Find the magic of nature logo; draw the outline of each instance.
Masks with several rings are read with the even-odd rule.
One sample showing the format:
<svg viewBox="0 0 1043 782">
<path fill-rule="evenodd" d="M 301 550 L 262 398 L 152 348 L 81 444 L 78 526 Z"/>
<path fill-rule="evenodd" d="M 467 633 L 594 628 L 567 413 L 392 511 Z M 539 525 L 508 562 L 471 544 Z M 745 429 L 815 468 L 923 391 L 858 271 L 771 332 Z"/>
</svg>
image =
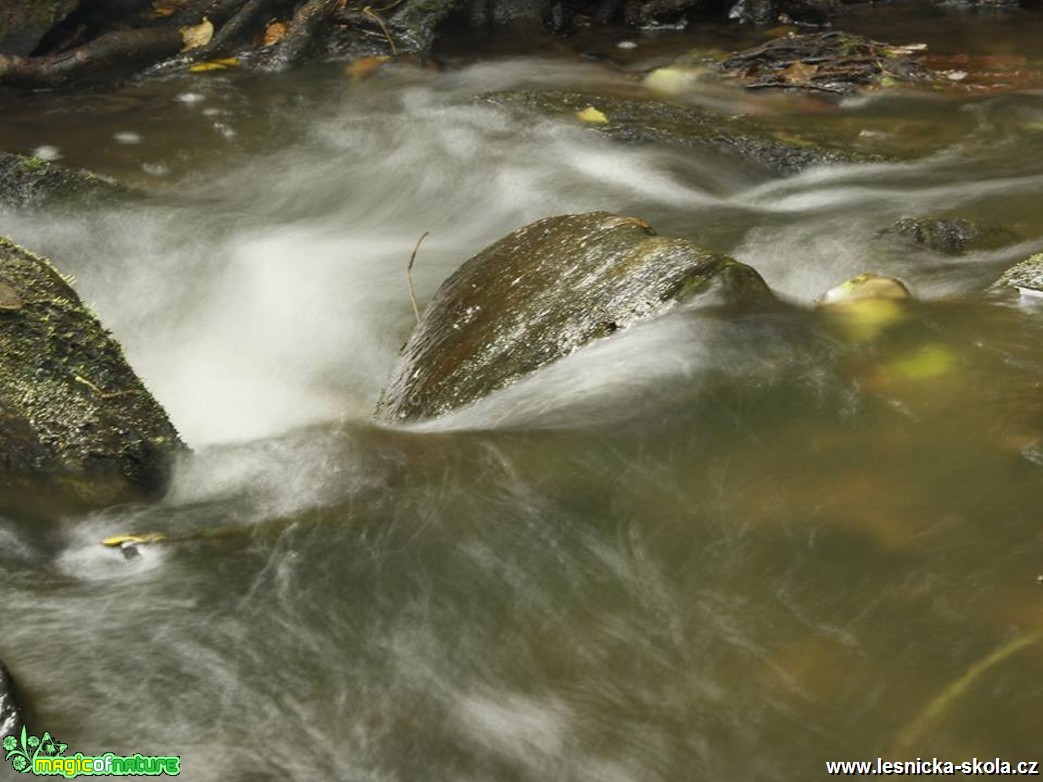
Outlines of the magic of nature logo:
<svg viewBox="0 0 1043 782">
<path fill-rule="evenodd" d="M 180 756 L 147 756 L 139 754 L 124 756 L 109 752 L 99 756 L 88 756 L 78 752 L 74 755 L 65 755 L 68 745 L 45 731 L 41 737 L 28 734 L 23 726 L 20 735 L 8 735 L 1 740 L 5 758 L 17 772 L 45 776 L 62 776 L 69 778 L 80 776 L 179 776 L 180 772 Z"/>
</svg>

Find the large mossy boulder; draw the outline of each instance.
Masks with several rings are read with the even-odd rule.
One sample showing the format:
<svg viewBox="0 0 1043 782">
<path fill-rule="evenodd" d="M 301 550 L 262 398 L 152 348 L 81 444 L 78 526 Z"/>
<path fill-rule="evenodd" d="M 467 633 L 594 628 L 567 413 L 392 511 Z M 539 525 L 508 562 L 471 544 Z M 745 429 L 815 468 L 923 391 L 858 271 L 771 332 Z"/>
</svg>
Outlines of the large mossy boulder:
<svg viewBox="0 0 1043 782">
<path fill-rule="evenodd" d="M 156 498 L 166 489 L 172 458 L 185 448 L 163 410 L 128 365 L 119 346 L 49 262 L 0 237 L 0 507 L 41 509 L 97 507 L 115 503 Z"/>
<path fill-rule="evenodd" d="M 557 90 L 494 92 L 483 96 L 482 100 L 534 114 L 561 117 L 577 123 L 585 122 L 584 117 L 595 117 L 597 121 L 586 123 L 593 130 L 619 140 L 630 142 L 657 142 L 677 147 L 700 149 L 722 154 L 777 174 L 793 174 L 814 166 L 863 162 L 879 159 L 872 156 L 828 146 L 789 135 L 777 135 L 742 118 L 720 115 L 695 106 L 638 97 L 626 97 Z"/>
<path fill-rule="evenodd" d="M 0 208 L 34 208 L 63 203 L 113 199 L 128 193 L 122 186 L 84 170 L 66 168 L 36 157 L 4 152 L 0 152 Z"/>
<path fill-rule="evenodd" d="M 755 270 L 730 258 L 713 254 L 686 240 L 660 237 L 643 220 L 600 212 L 545 218 L 506 236 L 464 263 L 440 288 L 405 347 L 397 372 L 378 403 L 377 418 L 396 423 L 433 417 L 472 403 L 593 341 L 660 314 L 679 303 L 694 301 L 732 307 L 774 302 L 773 294 Z"/>
<path fill-rule="evenodd" d="M 4 664 L 0 661 L 0 739 L 9 735 L 14 735 L 24 724 L 24 716 L 23 711 L 14 681 Z"/>
</svg>

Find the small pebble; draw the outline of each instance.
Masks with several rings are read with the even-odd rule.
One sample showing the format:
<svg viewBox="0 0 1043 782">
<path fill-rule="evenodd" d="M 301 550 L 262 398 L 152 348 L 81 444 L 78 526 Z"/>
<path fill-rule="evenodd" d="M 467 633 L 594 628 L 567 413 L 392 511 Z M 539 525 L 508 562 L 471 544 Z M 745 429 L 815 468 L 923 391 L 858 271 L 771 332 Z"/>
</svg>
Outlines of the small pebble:
<svg viewBox="0 0 1043 782">
<path fill-rule="evenodd" d="M 127 132 L 118 132 L 114 134 L 114 138 L 118 143 L 125 144 L 138 144 L 142 143 L 142 136 L 138 133 L 126 131 Z"/>
<path fill-rule="evenodd" d="M 1037 583 L 1039 583 L 1042 587 L 1043 585 L 1043 575 L 1039 575 L 1038 577 L 1037 575 Z"/>
<path fill-rule="evenodd" d="M 193 104 L 201 102 L 205 100 L 205 98 L 201 93 L 187 92 L 179 95 L 175 98 L 176 101 L 187 104 Z"/>
<path fill-rule="evenodd" d="M 59 148 L 51 145 L 43 145 L 37 148 L 31 153 L 35 157 L 47 161 L 53 161 L 61 159 L 63 156 Z"/>
<path fill-rule="evenodd" d="M 637 49 L 637 43 L 629 40 L 625 40 L 617 43 L 617 48 L 630 50 L 631 49 Z"/>
</svg>

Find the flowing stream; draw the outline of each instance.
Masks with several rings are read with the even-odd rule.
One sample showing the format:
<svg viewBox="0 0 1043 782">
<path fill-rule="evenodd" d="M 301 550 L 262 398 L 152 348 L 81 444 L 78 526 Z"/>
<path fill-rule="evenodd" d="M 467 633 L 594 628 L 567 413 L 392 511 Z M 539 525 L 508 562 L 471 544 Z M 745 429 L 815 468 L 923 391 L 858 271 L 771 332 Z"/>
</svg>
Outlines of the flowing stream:
<svg viewBox="0 0 1043 782">
<path fill-rule="evenodd" d="M 630 37 L 637 49 L 618 49 L 619 35 L 527 46 L 505 36 L 478 53 L 455 44 L 442 71 L 397 67 L 360 81 L 329 65 L 278 76 L 190 74 L 99 91 L 1 98 L 0 149 L 43 152 L 152 191 L 145 203 L 99 211 L 0 213 L 0 232 L 53 259 L 77 284 L 192 447 L 166 500 L 42 524 L 0 516 L 0 656 L 24 683 L 37 725 L 83 753 L 181 754 L 186 780 L 805 780 L 824 775 L 823 761 L 929 757 L 1042 760 L 1043 643 L 1032 643 L 976 676 L 953 699 L 948 688 L 996 650 L 1043 631 L 1043 304 L 974 298 L 1008 265 L 1043 247 L 1043 87 L 957 93 L 897 90 L 840 103 L 698 85 L 680 99 L 899 157 L 900 162 L 822 169 L 772 180 L 720 156 L 609 141 L 579 123 L 525 119 L 473 99 L 487 90 L 556 85 L 610 93 L 693 46 L 731 50 L 754 40 L 752 32 L 726 28 Z M 421 307 L 460 262 L 507 232 L 546 215 L 599 209 L 640 216 L 665 235 L 683 236 L 754 265 L 778 293 L 802 309 L 740 317 L 680 311 L 598 343 L 469 409 L 408 429 L 379 428 L 369 417 L 413 322 L 404 269 L 421 232 L 427 232 L 413 275 Z M 1019 57 L 1038 72 L 1043 16 L 1012 12 L 891 16 L 856 12 L 844 27 L 929 46 L 937 53 Z M 862 345 L 810 304 L 826 288 L 867 269 L 903 278 L 920 301 L 888 339 Z M 902 215 L 944 213 L 1012 229 L 1019 238 L 1001 249 L 945 259 L 879 236 Z M 200 532 L 199 540 L 146 547 L 132 560 L 98 544 L 107 535 L 137 531 Z"/>
</svg>

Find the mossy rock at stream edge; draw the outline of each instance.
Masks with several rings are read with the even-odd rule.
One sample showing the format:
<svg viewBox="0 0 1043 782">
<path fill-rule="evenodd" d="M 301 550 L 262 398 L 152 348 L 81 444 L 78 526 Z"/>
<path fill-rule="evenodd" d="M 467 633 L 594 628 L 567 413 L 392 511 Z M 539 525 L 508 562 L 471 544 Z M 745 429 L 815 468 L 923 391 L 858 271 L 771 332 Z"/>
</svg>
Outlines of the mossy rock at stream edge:
<svg viewBox="0 0 1043 782">
<path fill-rule="evenodd" d="M 626 142 L 656 142 L 678 147 L 715 151 L 755 165 L 762 170 L 785 175 L 797 173 L 813 166 L 844 164 L 878 161 L 879 157 L 828 146 L 790 135 L 778 136 L 742 118 L 721 115 L 693 106 L 645 98 L 633 98 L 567 91 L 549 90 L 545 91 L 509 91 L 485 94 L 479 100 L 542 115 L 568 117 L 579 125 L 578 113 L 592 107 L 605 116 L 605 122 L 588 125 L 595 131 Z"/>
<path fill-rule="evenodd" d="M 14 734 L 21 729 L 24 723 L 24 716 L 16 686 L 9 672 L 2 662 L 0 662 L 0 738 Z"/>
<path fill-rule="evenodd" d="M 375 415 L 384 421 L 401 422 L 430 418 L 470 404 L 597 339 L 656 316 L 679 303 L 692 301 L 733 307 L 769 304 L 776 300 L 756 270 L 725 256 L 713 254 L 686 240 L 660 237 L 641 219 L 600 212 L 545 218 L 510 234 L 465 262 L 440 288 L 408 341 L 394 378 L 383 393 Z"/>
<path fill-rule="evenodd" d="M 172 458 L 185 447 L 162 409 L 128 365 L 119 346 L 49 262 L 0 237 L 0 509 L 43 511 L 86 508 L 159 497 L 166 489 Z"/>
<path fill-rule="evenodd" d="M 989 288 L 989 292 L 997 292 L 1007 289 L 1018 289 L 1038 294 L 1043 296 L 1043 252 L 1035 254 L 1011 267 L 997 280 Z"/>
<path fill-rule="evenodd" d="M 58 203 L 85 202 L 115 199 L 131 192 L 120 185 L 84 170 L 69 169 L 35 157 L 0 151 L 0 208 L 36 208 Z"/>
</svg>

